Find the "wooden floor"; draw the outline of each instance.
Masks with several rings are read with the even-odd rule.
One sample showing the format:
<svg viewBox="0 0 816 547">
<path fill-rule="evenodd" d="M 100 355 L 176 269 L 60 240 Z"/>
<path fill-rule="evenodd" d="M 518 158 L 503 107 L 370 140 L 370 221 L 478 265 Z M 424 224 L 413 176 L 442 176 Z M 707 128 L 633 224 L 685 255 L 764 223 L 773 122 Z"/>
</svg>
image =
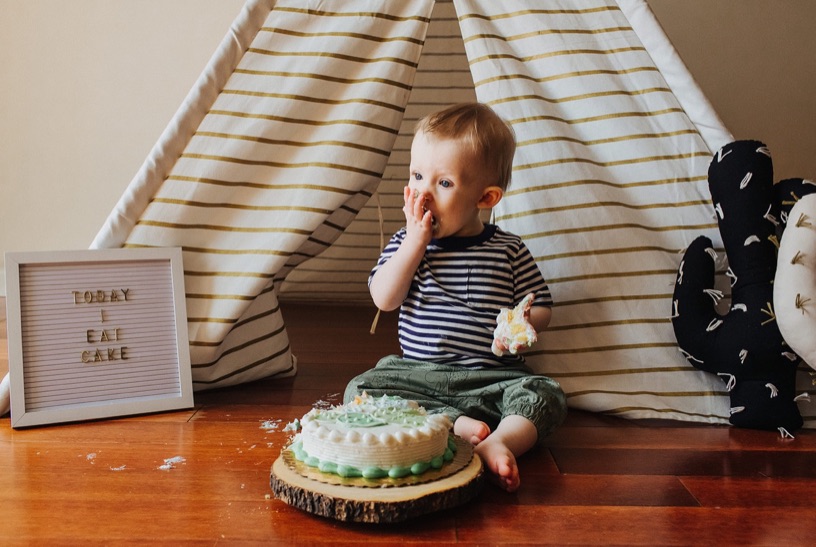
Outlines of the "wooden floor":
<svg viewBox="0 0 816 547">
<path fill-rule="evenodd" d="M 300 369 L 296 378 L 274 382 L 266 381 L 215 392 L 197 394 L 192 410 L 85 423 L 13 430 L 8 417 L 0 419 L 0 544 L 225 544 L 276 544 L 389 545 L 408 543 L 435 545 L 573 544 L 636 545 L 812 545 L 816 539 L 816 431 L 799 432 L 794 440 L 783 440 L 775 433 L 663 422 L 642 423 L 573 411 L 564 425 L 540 447 L 521 458 L 522 488 L 511 496 L 489 485 L 468 504 L 396 525 L 351 524 L 310 515 L 271 497 L 269 469 L 291 435 L 282 428 L 319 401 L 338 403 L 346 380 L 396 348 L 394 316 L 385 316 L 376 335 L 367 334 L 372 315 L 370 309 L 285 305 L 284 314 Z M 0 372 L 6 372 L 8 351 L 4 315 L 0 324 Z M 165 460 L 178 457 L 185 460 L 164 471 Z"/>
</svg>

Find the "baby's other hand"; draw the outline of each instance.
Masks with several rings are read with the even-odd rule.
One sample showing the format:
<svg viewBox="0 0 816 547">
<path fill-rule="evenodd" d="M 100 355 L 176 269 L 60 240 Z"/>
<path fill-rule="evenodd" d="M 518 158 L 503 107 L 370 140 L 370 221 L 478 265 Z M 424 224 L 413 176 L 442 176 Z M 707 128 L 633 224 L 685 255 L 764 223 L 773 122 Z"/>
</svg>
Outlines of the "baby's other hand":
<svg viewBox="0 0 816 547">
<path fill-rule="evenodd" d="M 497 325 L 494 332 L 494 338 L 491 350 L 496 356 L 502 356 L 508 352 L 514 355 L 518 353 L 520 349 L 528 348 L 537 341 L 537 334 L 534 328 L 529 322 L 532 304 L 536 294 L 532 293 L 526 296 L 514 309 L 505 308 L 501 310 L 497 317 Z"/>
</svg>

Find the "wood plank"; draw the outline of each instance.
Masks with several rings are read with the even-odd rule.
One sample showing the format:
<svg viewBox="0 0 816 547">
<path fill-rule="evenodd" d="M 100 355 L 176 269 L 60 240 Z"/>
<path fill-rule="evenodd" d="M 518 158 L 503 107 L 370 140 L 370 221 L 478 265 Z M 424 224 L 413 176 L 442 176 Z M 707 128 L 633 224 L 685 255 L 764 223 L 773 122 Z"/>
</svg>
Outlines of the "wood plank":
<svg viewBox="0 0 816 547">
<path fill-rule="evenodd" d="M 522 485 L 521 489 L 512 496 L 498 491 L 492 495 L 486 496 L 490 504 L 523 506 L 643 506 L 694 507 L 700 505 L 678 477 L 671 476 L 642 476 L 579 475 L 557 474 L 545 476 L 528 473 L 522 466 L 520 470 Z"/>
<path fill-rule="evenodd" d="M 340 402 L 345 385 L 344 381 L 336 381 L 315 389 L 309 388 L 299 381 L 300 390 L 293 387 L 286 389 L 280 386 L 276 388 L 269 386 L 266 382 L 254 385 L 247 385 L 245 391 L 232 389 L 195 393 L 194 398 L 196 403 L 204 405 L 237 404 L 255 405 L 262 404 L 286 404 L 299 406 L 307 404 L 311 405 L 323 401 L 328 401 L 334 403 Z M 285 380 L 291 387 L 296 383 Z"/>
<path fill-rule="evenodd" d="M 635 446 L 641 448 L 664 449 L 684 449 L 780 452 L 798 451 L 816 453 L 816 430 L 799 430 L 795 439 L 782 439 L 778 432 L 742 429 L 725 426 L 699 426 L 695 428 L 637 427 L 627 429 L 625 436 L 613 429 L 602 427 L 589 427 L 583 428 L 561 427 L 543 441 L 547 447 L 596 448 L 612 449 Z"/>
<path fill-rule="evenodd" d="M 721 508 L 714 510 L 703 508 L 673 507 L 545 507 L 483 504 L 473 505 L 466 525 L 459 529 L 459 540 L 476 544 L 488 537 L 490 541 L 516 545 L 551 544 L 597 545 L 755 545 L 811 545 L 813 539 L 812 530 L 804 523 L 813 521 L 813 511 L 807 508 Z"/>
<path fill-rule="evenodd" d="M 813 494 L 814 484 L 813 479 L 783 478 L 712 477 L 683 477 L 679 479 L 702 506 L 715 507 L 795 507 L 814 508 Z"/>
<path fill-rule="evenodd" d="M 812 453 L 795 451 L 785 452 L 756 450 L 740 451 L 665 449 L 617 448 L 613 449 L 551 448 L 561 473 L 635 475 L 677 475 L 758 476 L 816 478 L 816 460 Z"/>
<path fill-rule="evenodd" d="M 265 403 L 256 405 L 228 403 L 222 403 L 203 406 L 191 419 L 199 421 L 214 422 L 250 422 L 258 424 L 262 429 L 281 430 L 288 424 L 299 418 L 313 407 L 313 401 L 298 406 L 288 403 L 281 403 L 275 404 Z"/>
</svg>

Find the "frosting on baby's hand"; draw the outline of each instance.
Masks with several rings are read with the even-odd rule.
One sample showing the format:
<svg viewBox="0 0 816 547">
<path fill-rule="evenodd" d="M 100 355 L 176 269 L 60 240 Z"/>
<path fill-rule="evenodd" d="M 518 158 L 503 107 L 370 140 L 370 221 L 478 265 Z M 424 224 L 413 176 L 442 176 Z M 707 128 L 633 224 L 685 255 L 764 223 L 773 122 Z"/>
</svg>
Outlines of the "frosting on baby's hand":
<svg viewBox="0 0 816 547">
<path fill-rule="evenodd" d="M 537 333 L 528 320 L 529 314 L 535 295 L 531 292 L 513 309 L 506 308 L 501 310 L 497 317 L 497 321 L 492 348 L 493 353 L 498 356 L 502 356 L 507 352 L 516 355 L 521 348 L 530 346 L 537 341 Z"/>
</svg>

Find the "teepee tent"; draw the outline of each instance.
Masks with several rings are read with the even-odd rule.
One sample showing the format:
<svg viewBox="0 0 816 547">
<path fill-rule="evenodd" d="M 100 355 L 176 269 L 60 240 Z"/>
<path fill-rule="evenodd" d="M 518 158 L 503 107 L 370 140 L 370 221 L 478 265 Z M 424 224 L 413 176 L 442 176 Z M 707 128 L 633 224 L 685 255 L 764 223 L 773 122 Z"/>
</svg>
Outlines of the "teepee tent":
<svg viewBox="0 0 816 547">
<path fill-rule="evenodd" d="M 708 196 L 706 172 L 711 153 L 731 139 L 662 32 L 644 0 L 377 0 L 250 0 L 96 238 L 95 248 L 177 246 L 183 249 L 194 385 L 198 390 L 297 372 L 278 302 L 284 298 L 366 302 L 360 313 L 374 314 L 365 282 L 384 240 L 399 227 L 413 123 L 422 115 L 456 102 L 476 100 L 489 104 L 514 127 L 518 142 L 511 189 L 493 213 L 494 221 L 525 239 L 550 285 L 556 304 L 553 323 L 528 357 L 530 366 L 560 381 L 573 407 L 634 417 L 663 417 L 724 423 L 729 402 L 720 381 L 690 367 L 677 349 L 670 321 L 672 285 L 682 249 L 698 234 L 720 241 Z"/>
</svg>

